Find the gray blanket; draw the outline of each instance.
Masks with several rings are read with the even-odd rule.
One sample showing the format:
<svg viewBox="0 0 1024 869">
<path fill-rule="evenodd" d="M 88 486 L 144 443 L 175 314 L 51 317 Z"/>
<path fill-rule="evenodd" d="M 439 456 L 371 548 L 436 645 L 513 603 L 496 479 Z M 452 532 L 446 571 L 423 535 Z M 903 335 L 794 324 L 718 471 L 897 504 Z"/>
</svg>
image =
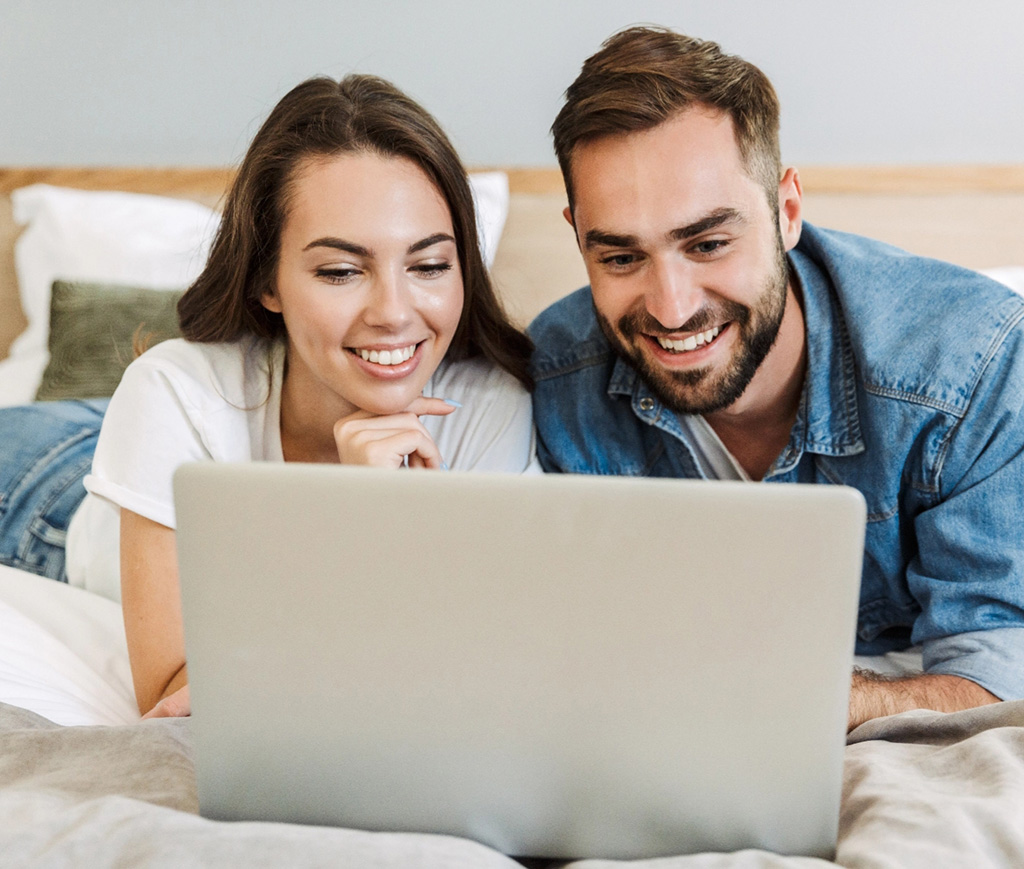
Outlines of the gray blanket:
<svg viewBox="0 0 1024 869">
<path fill-rule="evenodd" d="M 163 720 L 122 727 L 60 727 L 28 711 L 0 704 L 0 858 L 5 866 L 131 867 L 191 866 L 472 867 L 520 869 L 518 863 L 477 843 L 445 836 L 369 832 L 269 823 L 222 823 L 198 817 L 189 720 Z M 631 864 L 659 869 L 754 869 L 840 866 L 939 869 L 956 866 L 1024 867 L 1024 704 L 1022 700 L 949 715 L 920 711 L 871 722 L 853 731 L 846 752 L 843 798 L 836 863 L 750 851 L 659 859 Z M 575 869 L 597 869 L 616 864 L 591 859 L 570 864 Z"/>
</svg>

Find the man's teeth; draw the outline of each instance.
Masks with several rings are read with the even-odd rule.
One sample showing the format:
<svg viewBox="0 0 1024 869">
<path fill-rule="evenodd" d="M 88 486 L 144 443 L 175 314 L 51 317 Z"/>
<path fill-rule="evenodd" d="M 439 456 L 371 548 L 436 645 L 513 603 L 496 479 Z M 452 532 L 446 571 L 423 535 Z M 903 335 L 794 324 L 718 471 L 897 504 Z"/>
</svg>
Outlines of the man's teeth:
<svg viewBox="0 0 1024 869">
<path fill-rule="evenodd" d="M 414 344 L 403 348 L 382 351 L 361 349 L 357 351 L 360 357 L 365 361 L 382 365 L 396 365 L 406 361 L 414 355 L 417 346 Z"/>
<path fill-rule="evenodd" d="M 711 342 L 720 332 L 720 327 L 717 326 L 704 332 L 692 335 L 682 340 L 673 340 L 662 337 L 658 337 L 658 342 L 664 349 L 676 352 L 683 352 L 690 351 Z"/>
</svg>

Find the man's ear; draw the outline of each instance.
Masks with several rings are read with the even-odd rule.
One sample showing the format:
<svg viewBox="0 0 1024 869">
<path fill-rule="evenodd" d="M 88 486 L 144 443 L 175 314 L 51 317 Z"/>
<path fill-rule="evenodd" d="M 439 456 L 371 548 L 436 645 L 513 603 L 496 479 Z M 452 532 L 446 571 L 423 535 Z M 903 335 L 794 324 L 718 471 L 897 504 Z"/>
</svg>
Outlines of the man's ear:
<svg viewBox="0 0 1024 869">
<path fill-rule="evenodd" d="M 802 230 L 802 185 L 797 170 L 791 166 L 784 174 L 778 188 L 778 199 L 780 231 L 786 252 L 793 249 L 799 241 Z"/>
<path fill-rule="evenodd" d="M 562 212 L 565 219 L 573 229 L 577 241 L 577 245 L 580 250 L 582 250 L 580 244 L 578 232 L 576 230 L 573 213 L 570 207 L 566 206 Z"/>
</svg>

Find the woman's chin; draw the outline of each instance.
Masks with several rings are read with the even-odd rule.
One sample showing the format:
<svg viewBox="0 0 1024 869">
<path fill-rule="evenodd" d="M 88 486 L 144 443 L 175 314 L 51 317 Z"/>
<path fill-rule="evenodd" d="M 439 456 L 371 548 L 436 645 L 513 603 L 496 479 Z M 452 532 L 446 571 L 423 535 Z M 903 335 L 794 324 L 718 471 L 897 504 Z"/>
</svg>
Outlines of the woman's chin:
<svg viewBox="0 0 1024 869">
<path fill-rule="evenodd" d="M 364 412 L 379 416 L 384 416 L 402 413 L 407 411 L 410 405 L 420 394 L 416 394 L 409 396 L 396 397 L 392 399 L 383 397 L 360 402 L 358 408 Z"/>
</svg>

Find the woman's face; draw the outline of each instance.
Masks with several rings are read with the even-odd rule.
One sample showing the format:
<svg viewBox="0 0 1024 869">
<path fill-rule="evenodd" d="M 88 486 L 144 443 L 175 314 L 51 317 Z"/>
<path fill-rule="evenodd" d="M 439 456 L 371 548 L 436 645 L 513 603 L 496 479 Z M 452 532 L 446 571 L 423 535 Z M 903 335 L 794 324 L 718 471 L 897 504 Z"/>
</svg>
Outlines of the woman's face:
<svg viewBox="0 0 1024 869">
<path fill-rule="evenodd" d="M 402 412 L 420 393 L 444 356 L 459 324 L 463 303 L 463 284 L 450 212 L 441 194 L 417 165 L 403 158 L 389 158 L 366 152 L 308 160 L 299 166 L 292 181 L 281 238 L 275 292 L 263 296 L 264 307 L 282 314 L 288 339 L 286 388 L 320 414 L 343 416 L 357 409 L 383 414 Z"/>
</svg>

